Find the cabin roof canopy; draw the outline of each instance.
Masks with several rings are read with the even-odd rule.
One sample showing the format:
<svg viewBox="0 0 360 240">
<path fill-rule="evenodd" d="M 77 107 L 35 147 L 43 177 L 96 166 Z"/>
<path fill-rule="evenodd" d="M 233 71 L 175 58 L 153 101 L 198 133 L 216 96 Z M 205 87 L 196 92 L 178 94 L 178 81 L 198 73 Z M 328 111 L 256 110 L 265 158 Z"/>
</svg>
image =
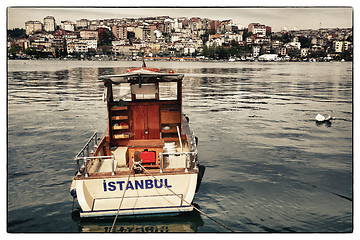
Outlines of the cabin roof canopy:
<svg viewBox="0 0 360 240">
<path fill-rule="evenodd" d="M 184 76 L 183 74 L 165 73 L 161 72 L 157 72 L 146 69 L 141 68 L 141 69 L 134 70 L 120 75 L 107 75 L 99 77 L 100 80 L 102 80 L 106 83 L 116 84 L 125 83 L 133 83 L 140 82 L 144 83 L 149 82 L 176 82 L 182 80 Z"/>
</svg>

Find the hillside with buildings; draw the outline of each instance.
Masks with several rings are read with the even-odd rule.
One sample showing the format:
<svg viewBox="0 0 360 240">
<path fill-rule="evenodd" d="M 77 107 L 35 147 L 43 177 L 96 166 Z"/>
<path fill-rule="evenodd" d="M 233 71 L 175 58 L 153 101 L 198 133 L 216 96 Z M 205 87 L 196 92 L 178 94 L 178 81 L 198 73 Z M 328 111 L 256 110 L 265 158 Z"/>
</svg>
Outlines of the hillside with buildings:
<svg viewBox="0 0 360 240">
<path fill-rule="evenodd" d="M 95 20 L 79 19 L 74 22 L 66 20 L 58 22 L 51 16 L 47 16 L 41 21 L 33 20 L 25 22 L 25 29 L 9 29 L 7 34 L 8 48 L 8 59 L 14 59 L 63 58 L 115 60 L 135 60 L 139 58 L 182 60 L 212 60 L 247 61 L 251 60 L 276 61 L 305 61 L 314 60 L 319 61 L 340 60 L 353 61 L 353 29 L 313 29 L 272 32 L 271 27 L 258 23 L 249 23 L 247 28 L 239 28 L 231 19 L 222 21 L 196 17 L 190 18 L 174 18 L 167 16 L 140 18 L 130 18 Z"/>
</svg>

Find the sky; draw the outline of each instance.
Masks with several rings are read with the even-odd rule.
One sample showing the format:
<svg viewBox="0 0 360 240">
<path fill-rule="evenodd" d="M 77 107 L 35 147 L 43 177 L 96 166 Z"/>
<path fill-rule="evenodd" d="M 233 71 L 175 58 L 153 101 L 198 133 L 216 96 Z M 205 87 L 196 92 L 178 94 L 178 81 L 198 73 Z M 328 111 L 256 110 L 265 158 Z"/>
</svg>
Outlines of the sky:
<svg viewBox="0 0 360 240">
<path fill-rule="evenodd" d="M 337 28 L 348 28 L 353 26 L 353 7 L 301 7 L 291 6 L 285 7 L 281 6 L 277 7 L 228 7 L 224 6 L 220 7 L 211 7 L 204 5 L 206 7 L 194 7 L 188 8 L 182 7 L 136 8 L 126 7 L 128 8 L 110 7 L 49 7 L 18 7 L 7 7 L 7 29 L 18 28 L 25 28 L 25 22 L 29 20 L 38 20 L 42 22 L 46 16 L 54 16 L 57 24 L 65 20 L 75 21 L 83 18 L 92 19 L 107 19 L 111 18 L 136 17 L 168 16 L 173 17 L 198 17 L 219 20 L 232 19 L 233 23 L 241 27 L 247 27 L 249 23 L 256 22 L 272 27 L 273 31 L 300 29 Z"/>
</svg>

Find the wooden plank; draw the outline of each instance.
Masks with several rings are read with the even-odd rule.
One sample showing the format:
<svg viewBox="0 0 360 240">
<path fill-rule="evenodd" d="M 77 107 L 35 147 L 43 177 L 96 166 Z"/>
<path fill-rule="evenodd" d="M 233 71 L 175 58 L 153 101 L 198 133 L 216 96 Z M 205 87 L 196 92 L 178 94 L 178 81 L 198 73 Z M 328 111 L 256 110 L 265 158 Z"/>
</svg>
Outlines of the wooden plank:
<svg viewBox="0 0 360 240">
<path fill-rule="evenodd" d="M 114 111 L 119 111 L 126 110 L 129 108 L 126 106 L 120 106 L 116 107 L 112 107 L 111 110 Z"/>
<path fill-rule="evenodd" d="M 159 109 L 159 105 L 151 105 L 147 106 L 147 120 L 148 134 L 147 139 L 159 139 L 160 137 L 160 122 Z"/>
<path fill-rule="evenodd" d="M 129 126 L 113 126 L 113 130 L 118 130 L 129 129 Z"/>
<path fill-rule="evenodd" d="M 126 134 L 114 134 L 113 137 L 115 139 L 131 138 L 130 137 L 130 135 Z"/>
<path fill-rule="evenodd" d="M 178 137 L 176 138 L 173 137 L 165 138 L 163 136 L 162 140 L 165 141 L 179 141 L 179 138 Z"/>
<path fill-rule="evenodd" d="M 164 133 L 177 133 L 177 129 L 167 129 L 169 130 L 162 129 L 161 132 Z"/>
<path fill-rule="evenodd" d="M 163 124 L 180 123 L 181 116 L 180 111 L 164 110 L 162 110 L 161 113 L 161 123 Z"/>
<path fill-rule="evenodd" d="M 136 147 L 156 147 L 154 146 L 163 147 L 164 145 L 164 140 L 162 139 L 151 139 L 147 140 L 129 140 L 127 146 Z"/>
<path fill-rule="evenodd" d="M 113 115 L 112 120 L 127 120 L 128 118 L 128 116 L 114 116 Z"/>
<path fill-rule="evenodd" d="M 143 139 L 147 138 L 147 134 L 146 136 L 145 131 L 147 128 L 147 106 L 140 105 L 138 106 L 134 106 L 131 108 L 132 110 L 133 129 L 134 133 L 134 139 Z"/>
</svg>

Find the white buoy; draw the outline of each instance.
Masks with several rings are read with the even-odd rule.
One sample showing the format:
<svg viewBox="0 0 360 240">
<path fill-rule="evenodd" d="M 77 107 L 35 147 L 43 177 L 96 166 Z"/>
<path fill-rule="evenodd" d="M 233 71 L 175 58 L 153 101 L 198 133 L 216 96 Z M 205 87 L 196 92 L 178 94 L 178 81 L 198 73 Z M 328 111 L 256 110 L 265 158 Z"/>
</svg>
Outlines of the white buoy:
<svg viewBox="0 0 360 240">
<path fill-rule="evenodd" d="M 322 115 L 321 114 L 317 114 L 315 118 L 317 122 L 318 120 L 320 122 L 325 121 L 326 118 Z"/>
<path fill-rule="evenodd" d="M 316 120 L 316 121 L 320 122 L 327 121 L 334 119 L 333 117 L 329 116 L 326 117 L 320 114 L 317 114 L 315 118 Z"/>
</svg>

